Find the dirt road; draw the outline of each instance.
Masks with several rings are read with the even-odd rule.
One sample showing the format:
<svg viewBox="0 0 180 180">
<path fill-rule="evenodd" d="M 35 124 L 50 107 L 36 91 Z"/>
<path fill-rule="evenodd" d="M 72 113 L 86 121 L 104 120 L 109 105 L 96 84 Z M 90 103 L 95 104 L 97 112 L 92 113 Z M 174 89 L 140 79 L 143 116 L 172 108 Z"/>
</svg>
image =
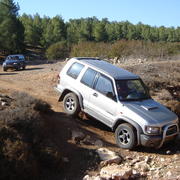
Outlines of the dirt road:
<svg viewBox="0 0 180 180">
<path fill-rule="evenodd" d="M 53 110 L 58 113 L 63 112 L 62 108 L 62 104 L 57 101 L 59 95 L 55 92 L 53 87 L 55 86 L 57 79 L 57 75 L 62 67 L 63 67 L 64 63 L 58 63 L 54 64 L 49 64 L 31 65 L 27 66 L 27 69 L 23 71 L 11 71 L 3 72 L 0 65 L 0 93 L 6 94 L 10 94 L 15 91 L 25 92 L 31 95 L 44 100 L 51 104 Z M 100 139 L 103 143 L 104 146 L 110 149 L 119 153 L 123 156 L 130 156 L 135 158 L 141 156 L 145 157 L 150 156 L 154 158 L 154 160 L 158 158 L 164 158 L 165 160 L 162 162 L 158 162 L 161 164 L 167 164 L 166 159 L 170 159 L 180 151 L 180 144 L 178 143 L 175 147 L 171 145 L 167 145 L 163 146 L 160 150 L 148 148 L 141 147 L 137 147 L 134 151 L 130 151 L 121 149 L 116 146 L 113 133 L 108 128 L 94 120 L 89 120 L 83 121 L 80 119 L 75 119 L 75 123 L 79 124 L 91 137 Z M 95 146 L 83 144 L 78 146 L 89 149 L 93 149 L 98 148 Z M 58 118 L 56 114 L 53 118 Z M 69 117 L 66 117 L 67 122 Z M 71 127 L 73 128 L 74 123 Z"/>
<path fill-rule="evenodd" d="M 32 65 L 27 67 L 25 71 L 16 71 L 10 70 L 6 72 L 3 72 L 1 67 L 0 72 L 0 90 L 5 92 L 8 91 L 8 92 L 17 91 L 25 92 L 32 95 L 36 97 L 44 100 L 48 102 L 52 105 L 53 109 L 57 109 L 57 95 L 54 90 L 53 87 L 55 84 L 57 79 L 56 78 L 58 73 L 61 68 L 62 64 L 55 65 L 51 65 L 46 64 L 42 65 L 38 65 L 34 66 Z"/>
</svg>

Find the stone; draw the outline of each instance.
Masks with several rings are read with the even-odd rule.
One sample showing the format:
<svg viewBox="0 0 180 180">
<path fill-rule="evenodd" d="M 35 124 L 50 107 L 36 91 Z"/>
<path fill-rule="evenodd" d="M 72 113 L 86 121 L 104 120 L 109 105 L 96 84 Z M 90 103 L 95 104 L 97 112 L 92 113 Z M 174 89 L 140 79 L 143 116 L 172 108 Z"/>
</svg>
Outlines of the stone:
<svg viewBox="0 0 180 180">
<path fill-rule="evenodd" d="M 94 143 L 95 147 L 96 146 L 102 147 L 103 146 L 103 142 L 100 140 L 96 140 Z"/>
<path fill-rule="evenodd" d="M 160 161 L 163 162 L 166 160 L 164 158 L 160 158 Z"/>
<path fill-rule="evenodd" d="M 169 177 L 173 176 L 172 175 L 172 172 L 170 171 L 168 171 L 166 175 Z"/>
<path fill-rule="evenodd" d="M 108 180 L 112 179 L 113 180 L 118 180 L 123 179 L 125 180 L 130 178 L 132 174 L 132 168 L 124 166 L 122 167 L 118 165 L 108 165 L 110 166 L 103 167 L 100 172 L 100 177 L 104 180 Z"/>
<path fill-rule="evenodd" d="M 133 179 L 139 179 L 141 177 L 146 177 L 147 175 L 147 173 L 145 172 L 140 172 L 137 170 L 133 169 L 132 172 L 133 175 L 130 177 Z"/>
<path fill-rule="evenodd" d="M 1 104 L 3 106 L 9 105 L 7 103 L 7 102 L 2 101 Z"/>
<path fill-rule="evenodd" d="M 88 176 L 90 175 L 85 175 L 83 179 L 84 180 L 92 180 L 92 177 Z"/>
<path fill-rule="evenodd" d="M 167 149 L 166 154 L 170 155 L 172 153 L 170 152 L 172 151 L 168 150 Z"/>
<path fill-rule="evenodd" d="M 84 176 L 83 180 L 103 180 L 98 176 L 91 176 L 88 175 Z"/>
<path fill-rule="evenodd" d="M 119 164 L 123 161 L 122 160 L 121 158 L 117 158 L 108 160 L 104 161 L 101 161 L 100 165 L 103 167 L 108 165 L 109 164 Z"/>
<path fill-rule="evenodd" d="M 94 141 L 88 134 L 82 141 L 81 143 L 87 145 L 94 145 Z"/>
<path fill-rule="evenodd" d="M 85 175 L 83 178 L 83 180 L 90 180 L 90 176 L 89 175 Z"/>
<path fill-rule="evenodd" d="M 131 165 L 133 165 L 141 161 L 138 159 L 134 159 L 131 161 Z"/>
<path fill-rule="evenodd" d="M 134 159 L 130 156 L 126 156 L 126 159 L 128 160 L 132 160 Z"/>
<path fill-rule="evenodd" d="M 77 143 L 81 143 L 79 142 L 85 138 L 85 136 L 83 132 L 74 130 L 73 132 L 72 130 L 72 140 L 76 142 Z"/>
<path fill-rule="evenodd" d="M 149 171 L 149 167 L 150 168 L 148 164 L 146 162 L 142 161 L 137 163 L 136 163 L 134 167 L 136 169 L 141 170 L 139 171 L 145 172 Z"/>
<path fill-rule="evenodd" d="M 151 157 L 147 156 L 146 155 L 144 160 L 146 163 L 150 163 L 152 159 Z"/>
<path fill-rule="evenodd" d="M 180 160 L 180 158 L 179 154 L 174 154 L 173 157 L 173 161 L 177 161 Z"/>
<path fill-rule="evenodd" d="M 101 165 L 104 166 L 108 164 L 110 164 L 114 163 L 118 164 L 122 162 L 122 157 L 121 157 L 117 155 L 116 154 L 115 152 L 111 151 L 106 148 L 100 148 L 95 151 L 98 153 L 98 154 L 100 158 L 103 162 L 101 162 Z"/>
</svg>

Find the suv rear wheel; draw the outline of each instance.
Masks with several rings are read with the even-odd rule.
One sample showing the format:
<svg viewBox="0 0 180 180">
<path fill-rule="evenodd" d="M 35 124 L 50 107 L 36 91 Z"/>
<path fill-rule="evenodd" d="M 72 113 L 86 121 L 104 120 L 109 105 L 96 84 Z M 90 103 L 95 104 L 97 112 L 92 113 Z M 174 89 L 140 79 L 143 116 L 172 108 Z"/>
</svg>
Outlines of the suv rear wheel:
<svg viewBox="0 0 180 180">
<path fill-rule="evenodd" d="M 127 149 L 133 149 L 131 148 L 135 147 L 136 143 L 136 134 L 134 129 L 131 125 L 127 123 L 122 123 L 124 124 L 121 124 L 116 128 L 115 135 L 117 145 L 122 148 Z"/>
<path fill-rule="evenodd" d="M 3 67 L 3 71 L 7 71 L 7 68 Z"/>
<path fill-rule="evenodd" d="M 63 100 L 63 105 L 65 112 L 69 115 L 76 116 L 80 111 L 80 107 L 78 97 L 73 93 L 69 93 L 67 94 L 66 94 Z"/>
</svg>

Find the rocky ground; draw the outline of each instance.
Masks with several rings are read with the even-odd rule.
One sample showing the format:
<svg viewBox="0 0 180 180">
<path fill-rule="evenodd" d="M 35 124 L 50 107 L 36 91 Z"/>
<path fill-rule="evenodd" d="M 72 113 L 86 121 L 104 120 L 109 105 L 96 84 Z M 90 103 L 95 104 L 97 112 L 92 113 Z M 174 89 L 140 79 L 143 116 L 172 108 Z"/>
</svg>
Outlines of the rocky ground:
<svg viewBox="0 0 180 180">
<path fill-rule="evenodd" d="M 61 149 L 65 166 L 63 177 L 62 179 L 129 179 L 180 179 L 180 142 L 179 138 L 175 143 L 165 145 L 160 149 L 138 147 L 132 151 L 124 150 L 117 147 L 115 143 L 114 134 L 107 127 L 93 119 L 86 118 L 82 113 L 78 119 L 73 119 L 67 116 L 63 113 L 62 104 L 57 102 L 58 96 L 53 88 L 57 80 L 57 75 L 64 64 L 59 62 L 60 63 L 51 64 L 29 65 L 25 71 L 12 71 L 4 72 L 0 69 L 0 110 L 2 110 L 8 106 L 11 99 L 11 95 L 14 91 L 25 92 L 33 96 L 41 99 L 51 104 L 54 113 L 50 117 L 49 121 L 53 127 L 54 131 L 54 139 Z M 180 61 L 174 61 L 172 62 L 166 61 L 160 62 L 140 62 L 137 64 L 125 64 L 122 66 L 140 75 L 150 87 L 153 87 L 152 93 L 153 97 L 168 106 L 177 113 L 179 113 L 180 81 Z M 98 154 L 100 152 L 111 155 L 106 155 L 108 158 L 104 160 L 103 155 Z M 61 142 L 57 141 L 61 137 L 63 137 Z M 66 141 L 67 143 L 62 143 L 62 141 Z"/>
</svg>

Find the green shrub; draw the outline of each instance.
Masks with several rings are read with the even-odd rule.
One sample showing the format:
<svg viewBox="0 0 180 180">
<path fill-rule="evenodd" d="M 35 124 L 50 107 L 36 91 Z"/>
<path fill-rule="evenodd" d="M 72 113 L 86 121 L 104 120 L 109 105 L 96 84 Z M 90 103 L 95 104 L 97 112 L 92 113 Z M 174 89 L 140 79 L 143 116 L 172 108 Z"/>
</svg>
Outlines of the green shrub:
<svg viewBox="0 0 180 180">
<path fill-rule="evenodd" d="M 131 40 L 120 40 L 110 44 L 111 43 L 95 42 L 81 42 L 72 46 L 71 52 L 70 55 L 72 57 L 77 57 L 81 56 L 88 57 L 95 57 L 110 58 L 114 58 L 121 59 L 121 58 L 125 59 L 129 57 L 138 58 L 149 58 L 153 59 L 154 58 L 161 59 L 168 58 L 172 56 L 177 54 L 180 50 L 180 43 L 154 42 L 149 41 Z"/>
<path fill-rule="evenodd" d="M 53 60 L 62 59 L 68 57 L 69 51 L 69 49 L 66 42 L 65 41 L 62 41 L 58 42 L 50 46 L 49 47 L 46 51 L 46 55 L 49 60 Z"/>
<path fill-rule="evenodd" d="M 116 41 L 113 45 L 112 43 L 111 52 L 109 52 L 110 55 L 113 59 L 113 57 L 117 57 L 118 59 L 124 57 L 126 57 L 132 54 L 133 53 L 131 47 L 130 48 L 131 44 L 130 41 L 122 40 L 118 41 Z"/>
<path fill-rule="evenodd" d="M 107 43 L 99 42 L 101 43 L 91 42 L 81 42 L 79 43 L 74 45 L 72 48 L 70 56 L 73 57 L 101 57 L 105 58 L 108 57 L 108 52 L 110 51 L 111 47 L 112 46 L 108 43 Z"/>
</svg>

